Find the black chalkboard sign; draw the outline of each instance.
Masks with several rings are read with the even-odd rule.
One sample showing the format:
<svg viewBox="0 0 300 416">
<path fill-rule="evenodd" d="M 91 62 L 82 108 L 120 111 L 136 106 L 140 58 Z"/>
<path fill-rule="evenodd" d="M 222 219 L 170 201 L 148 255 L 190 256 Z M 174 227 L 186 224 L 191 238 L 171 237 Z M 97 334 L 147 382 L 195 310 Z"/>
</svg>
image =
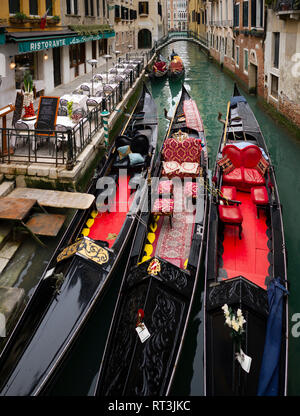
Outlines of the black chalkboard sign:
<svg viewBox="0 0 300 416">
<path fill-rule="evenodd" d="M 13 116 L 12 122 L 12 126 L 14 127 L 16 122 L 20 119 L 21 119 L 23 107 L 23 103 L 24 97 L 23 92 L 17 92 L 15 103 L 15 110 Z"/>
<path fill-rule="evenodd" d="M 58 109 L 59 105 L 60 97 L 41 96 L 40 98 L 37 117 L 37 120 L 35 124 L 35 129 L 37 130 L 37 134 L 43 135 L 54 135 L 54 132 L 49 134 L 49 131 L 54 131 L 55 129 Z M 47 130 L 47 132 L 43 133 L 42 130 Z"/>
</svg>

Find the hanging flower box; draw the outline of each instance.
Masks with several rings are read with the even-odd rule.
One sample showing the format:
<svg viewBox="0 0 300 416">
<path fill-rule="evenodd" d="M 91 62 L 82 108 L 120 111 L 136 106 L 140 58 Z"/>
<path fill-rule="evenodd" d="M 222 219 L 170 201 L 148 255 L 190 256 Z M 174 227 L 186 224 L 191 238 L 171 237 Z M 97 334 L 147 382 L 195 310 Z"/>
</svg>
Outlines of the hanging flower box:
<svg viewBox="0 0 300 416">
<path fill-rule="evenodd" d="M 22 13 L 17 13 L 14 15 L 9 17 L 9 19 L 10 23 L 14 24 L 18 24 L 22 23 L 22 24 L 30 22 L 30 18 L 26 15 Z"/>
<path fill-rule="evenodd" d="M 58 16 L 54 16 L 50 18 L 47 18 L 47 25 L 54 25 L 59 24 L 60 20 L 60 17 Z"/>
</svg>

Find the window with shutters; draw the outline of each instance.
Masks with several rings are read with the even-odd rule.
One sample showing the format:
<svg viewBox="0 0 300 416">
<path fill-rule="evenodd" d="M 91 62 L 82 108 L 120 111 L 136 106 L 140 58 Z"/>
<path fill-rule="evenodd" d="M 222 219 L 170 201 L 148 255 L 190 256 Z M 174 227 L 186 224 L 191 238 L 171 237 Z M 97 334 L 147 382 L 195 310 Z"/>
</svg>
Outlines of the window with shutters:
<svg viewBox="0 0 300 416">
<path fill-rule="evenodd" d="M 279 55 L 280 37 L 280 32 L 273 32 L 273 67 L 275 68 L 279 68 Z"/>
<path fill-rule="evenodd" d="M 38 14 L 38 1 L 36 0 L 30 0 L 29 3 L 29 14 L 33 16 L 37 16 Z"/>
<path fill-rule="evenodd" d="M 248 9 L 249 11 L 248 5 L 248 1 L 244 1 L 243 4 L 243 27 L 248 27 Z"/>
<path fill-rule="evenodd" d="M 244 49 L 244 72 L 248 73 L 248 49 Z"/>
<path fill-rule="evenodd" d="M 20 12 L 20 0 L 9 0 L 9 12 L 10 14 L 14 14 L 18 12 Z"/>
<path fill-rule="evenodd" d="M 239 12 L 240 8 L 238 7 L 241 5 L 237 4 L 234 4 L 233 15 L 233 23 L 234 27 L 239 27 Z"/>
<path fill-rule="evenodd" d="M 145 2 L 140 2 L 138 3 L 139 9 L 139 15 L 148 15 L 149 13 L 149 2 L 143 1 Z"/>
</svg>

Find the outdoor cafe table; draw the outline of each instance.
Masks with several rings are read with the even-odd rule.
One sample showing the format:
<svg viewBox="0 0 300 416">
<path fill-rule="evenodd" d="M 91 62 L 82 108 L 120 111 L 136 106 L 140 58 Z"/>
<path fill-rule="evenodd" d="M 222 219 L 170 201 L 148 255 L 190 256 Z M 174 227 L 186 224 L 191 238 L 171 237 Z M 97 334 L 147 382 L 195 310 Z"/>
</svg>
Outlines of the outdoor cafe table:
<svg viewBox="0 0 300 416">
<path fill-rule="evenodd" d="M 56 126 L 59 125 L 66 127 L 68 129 L 72 129 L 76 127 L 82 119 L 77 122 L 77 123 L 71 119 L 67 116 L 57 116 L 56 122 Z M 37 120 L 36 119 L 32 120 L 26 120 L 20 119 L 16 124 L 16 129 L 19 121 L 20 122 L 25 123 L 28 127 L 28 129 L 32 131 L 32 137 L 36 137 L 33 132 L 35 129 L 35 124 Z M 80 129 L 78 128 L 79 129 L 75 129 L 75 136 L 76 146 L 80 148 Z M 84 136 L 85 134 L 86 136 L 88 127 L 87 123 L 85 123 L 84 130 Z M 35 140 L 32 140 L 32 149 L 34 152 L 35 148 Z M 12 137 L 11 144 L 13 146 L 15 146 L 15 142 Z"/>
<path fill-rule="evenodd" d="M 73 106 L 72 107 L 73 111 L 78 108 L 82 108 L 86 110 L 86 101 L 88 97 L 86 95 L 82 94 L 66 94 L 61 97 L 60 98 L 60 105 L 68 106 L 65 104 L 65 100 L 67 102 L 73 102 Z"/>
</svg>

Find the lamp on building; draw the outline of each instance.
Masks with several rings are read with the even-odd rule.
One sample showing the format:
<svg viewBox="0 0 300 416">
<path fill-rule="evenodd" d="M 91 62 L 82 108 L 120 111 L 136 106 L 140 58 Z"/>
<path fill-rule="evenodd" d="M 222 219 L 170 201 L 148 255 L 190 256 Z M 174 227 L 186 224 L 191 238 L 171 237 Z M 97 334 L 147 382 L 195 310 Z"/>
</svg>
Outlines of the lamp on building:
<svg viewBox="0 0 300 416">
<path fill-rule="evenodd" d="M 95 68 L 98 62 L 96 59 L 91 59 L 87 61 L 92 67 L 92 96 L 94 96 L 93 86 L 94 80 L 93 76 L 94 66 Z"/>
<path fill-rule="evenodd" d="M 16 64 L 13 59 L 13 56 L 10 56 L 10 60 L 11 60 L 9 65 L 10 69 L 12 69 L 13 70 L 16 66 Z"/>
<path fill-rule="evenodd" d="M 106 59 L 106 83 L 108 83 L 108 60 L 112 58 L 112 56 L 110 55 L 105 55 L 102 57 Z"/>
<path fill-rule="evenodd" d="M 44 60 L 48 60 L 48 54 L 46 52 L 44 55 Z"/>
</svg>

